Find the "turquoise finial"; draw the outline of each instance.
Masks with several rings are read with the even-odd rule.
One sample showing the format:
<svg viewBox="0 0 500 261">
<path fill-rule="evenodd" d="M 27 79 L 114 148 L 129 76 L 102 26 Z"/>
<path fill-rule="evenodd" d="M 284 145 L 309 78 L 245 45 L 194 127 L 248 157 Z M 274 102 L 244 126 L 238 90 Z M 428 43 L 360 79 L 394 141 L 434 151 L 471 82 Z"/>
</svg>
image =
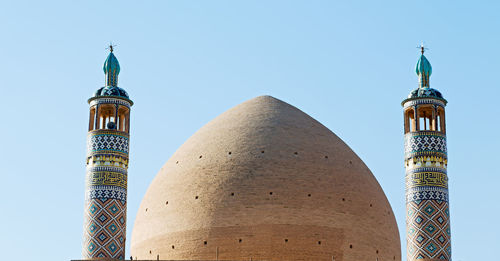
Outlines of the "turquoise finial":
<svg viewBox="0 0 500 261">
<path fill-rule="evenodd" d="M 117 86 L 118 76 L 118 75 L 120 71 L 120 67 L 119 63 L 117 59 L 113 53 L 113 45 L 110 44 L 109 48 L 110 52 L 104 63 L 103 70 L 106 76 L 106 86 Z"/>
<path fill-rule="evenodd" d="M 104 63 L 103 70 L 106 76 L 106 85 L 100 88 L 96 91 L 91 99 L 92 99 L 104 96 L 110 96 L 124 98 L 131 102 L 129 96 L 125 90 L 117 86 L 118 76 L 120 71 L 120 67 L 119 63 L 117 59 L 113 53 L 113 48 L 114 46 L 110 43 L 109 48 L 110 52 L 106 59 Z"/>
<path fill-rule="evenodd" d="M 419 47 L 421 50 L 421 55 L 416 65 L 416 73 L 419 77 L 419 82 L 420 82 L 419 86 L 420 88 L 429 87 L 429 80 L 430 76 L 432 73 L 432 68 L 430 63 L 424 55 L 424 53 L 426 48 L 422 45 Z"/>
<path fill-rule="evenodd" d="M 426 49 L 423 45 L 417 46 L 421 51 L 421 55 L 416 65 L 416 73 L 419 77 L 419 87 L 409 93 L 407 100 L 406 98 L 403 103 L 410 99 L 427 98 L 433 98 L 443 100 L 446 104 L 446 101 L 438 90 L 429 87 L 429 79 L 432 72 L 432 68 L 430 63 L 424 55 Z"/>
</svg>

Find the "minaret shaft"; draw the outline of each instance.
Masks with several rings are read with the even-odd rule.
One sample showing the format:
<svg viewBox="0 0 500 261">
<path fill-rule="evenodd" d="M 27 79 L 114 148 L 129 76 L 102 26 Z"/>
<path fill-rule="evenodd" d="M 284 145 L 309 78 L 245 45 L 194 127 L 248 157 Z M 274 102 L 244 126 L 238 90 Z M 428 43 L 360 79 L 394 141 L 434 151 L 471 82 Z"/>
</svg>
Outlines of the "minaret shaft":
<svg viewBox="0 0 500 261">
<path fill-rule="evenodd" d="M 83 259 L 107 258 L 124 259 L 125 255 L 127 192 L 127 172 L 129 160 L 129 129 L 130 109 L 132 102 L 124 90 L 116 86 L 117 77 L 119 70 L 118 62 L 111 52 L 105 63 L 104 71 L 107 75 L 106 87 L 99 89 L 93 97 L 89 99 L 90 110 L 89 123 L 89 130 L 87 138 L 86 185 L 85 198 L 83 244 L 82 251 Z M 110 85 L 109 78 L 110 73 L 114 78 Z"/>
<path fill-rule="evenodd" d="M 434 260 L 451 260 L 451 242 L 447 166 L 447 151 L 445 117 L 445 107 L 447 102 L 437 90 L 428 87 L 428 82 L 431 69 L 430 65 L 423 53 L 417 65 L 417 74 L 420 79 L 420 87 L 410 93 L 409 97 L 402 102 L 404 111 L 406 187 L 406 225 L 407 257 L 407 261 Z"/>
</svg>

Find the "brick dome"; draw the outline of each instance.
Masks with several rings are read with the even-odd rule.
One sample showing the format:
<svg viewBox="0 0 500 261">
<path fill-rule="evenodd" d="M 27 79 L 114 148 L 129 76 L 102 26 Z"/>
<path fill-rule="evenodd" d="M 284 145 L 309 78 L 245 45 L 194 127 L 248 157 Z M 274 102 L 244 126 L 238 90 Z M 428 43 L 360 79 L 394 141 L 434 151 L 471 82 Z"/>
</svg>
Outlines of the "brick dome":
<svg viewBox="0 0 500 261">
<path fill-rule="evenodd" d="M 380 185 L 365 164 L 343 141 L 323 125 L 295 107 L 269 96 L 261 96 L 243 103 L 227 111 L 203 127 L 182 145 L 160 170 L 150 186 L 138 210 L 131 241 L 131 254 L 134 259 L 156 259 L 158 255 L 161 260 L 222 260 L 319 260 L 331 261 L 333 256 L 335 261 L 374 260 L 401 260 L 399 232 L 391 207 Z"/>
</svg>

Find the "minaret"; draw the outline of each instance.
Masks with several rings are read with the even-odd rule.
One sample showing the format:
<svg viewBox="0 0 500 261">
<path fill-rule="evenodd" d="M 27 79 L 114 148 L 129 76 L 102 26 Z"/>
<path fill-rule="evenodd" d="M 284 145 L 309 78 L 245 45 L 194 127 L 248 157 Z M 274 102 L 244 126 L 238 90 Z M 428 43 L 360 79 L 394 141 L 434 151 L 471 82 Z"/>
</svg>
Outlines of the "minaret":
<svg viewBox="0 0 500 261">
<path fill-rule="evenodd" d="M 440 92 L 435 89 L 430 88 L 429 79 L 432 72 L 432 67 L 424 55 L 425 48 L 421 46 L 421 55 L 416 66 L 416 72 L 419 78 L 419 87 L 411 92 L 407 99 L 403 100 L 402 104 L 404 112 L 405 152 L 406 184 L 406 213 L 407 233 L 407 260 L 411 261 L 423 259 L 428 260 L 451 260 L 451 246 L 450 223 L 448 192 L 447 161 L 446 130 L 445 119 L 445 107 L 447 103 Z"/>
<path fill-rule="evenodd" d="M 133 103 L 125 91 L 117 86 L 118 75 L 120 71 L 120 67 L 118 61 L 113 53 L 113 46 L 109 46 L 110 52 L 104 64 L 103 70 L 106 76 L 106 86 L 98 89 L 88 101 L 90 108 L 89 128 L 87 140 L 86 181 L 83 242 L 82 259 L 105 258 L 125 259 L 126 220 L 127 182 L 127 172 L 129 157 L 129 143 L 130 109 Z"/>
</svg>

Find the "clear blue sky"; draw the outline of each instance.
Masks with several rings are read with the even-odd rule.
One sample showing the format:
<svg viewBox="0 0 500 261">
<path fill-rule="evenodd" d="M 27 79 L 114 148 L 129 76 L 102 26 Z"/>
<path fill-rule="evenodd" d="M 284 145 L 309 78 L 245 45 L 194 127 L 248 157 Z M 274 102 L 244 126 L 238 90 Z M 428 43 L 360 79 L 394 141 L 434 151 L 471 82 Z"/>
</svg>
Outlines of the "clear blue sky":
<svg viewBox="0 0 500 261">
<path fill-rule="evenodd" d="M 447 119 L 453 256 L 455 261 L 498 260 L 497 250 L 500 245 L 500 229 L 498 225 L 500 172 L 495 164 L 499 145 L 498 101 L 500 61 L 500 4 L 495 1 L 275 1 L 0 1 L 0 51 L 1 129 L 0 172 L 2 183 L 0 194 L 1 224 L 0 247 L 2 259 L 45 260 L 67 260 L 80 257 L 83 215 L 86 136 L 88 117 L 87 97 L 104 84 L 102 65 L 107 54 L 105 47 L 111 41 L 117 44 L 115 53 L 121 64 L 119 85 L 127 90 L 135 104 L 132 111 L 131 154 L 129 174 L 127 255 L 130 235 L 138 206 L 149 184 L 162 165 L 183 142 L 204 124 L 231 107 L 259 95 L 268 94 L 295 105 L 324 124 L 349 144 L 370 168 L 384 189 L 396 215 L 400 230 L 403 256 L 405 253 L 405 220 L 402 109 L 400 103 L 418 84 L 414 69 L 419 53 L 415 47 L 423 40 L 430 49 L 426 55 L 434 67 L 430 85 L 440 90 L 448 100 Z"/>
</svg>

